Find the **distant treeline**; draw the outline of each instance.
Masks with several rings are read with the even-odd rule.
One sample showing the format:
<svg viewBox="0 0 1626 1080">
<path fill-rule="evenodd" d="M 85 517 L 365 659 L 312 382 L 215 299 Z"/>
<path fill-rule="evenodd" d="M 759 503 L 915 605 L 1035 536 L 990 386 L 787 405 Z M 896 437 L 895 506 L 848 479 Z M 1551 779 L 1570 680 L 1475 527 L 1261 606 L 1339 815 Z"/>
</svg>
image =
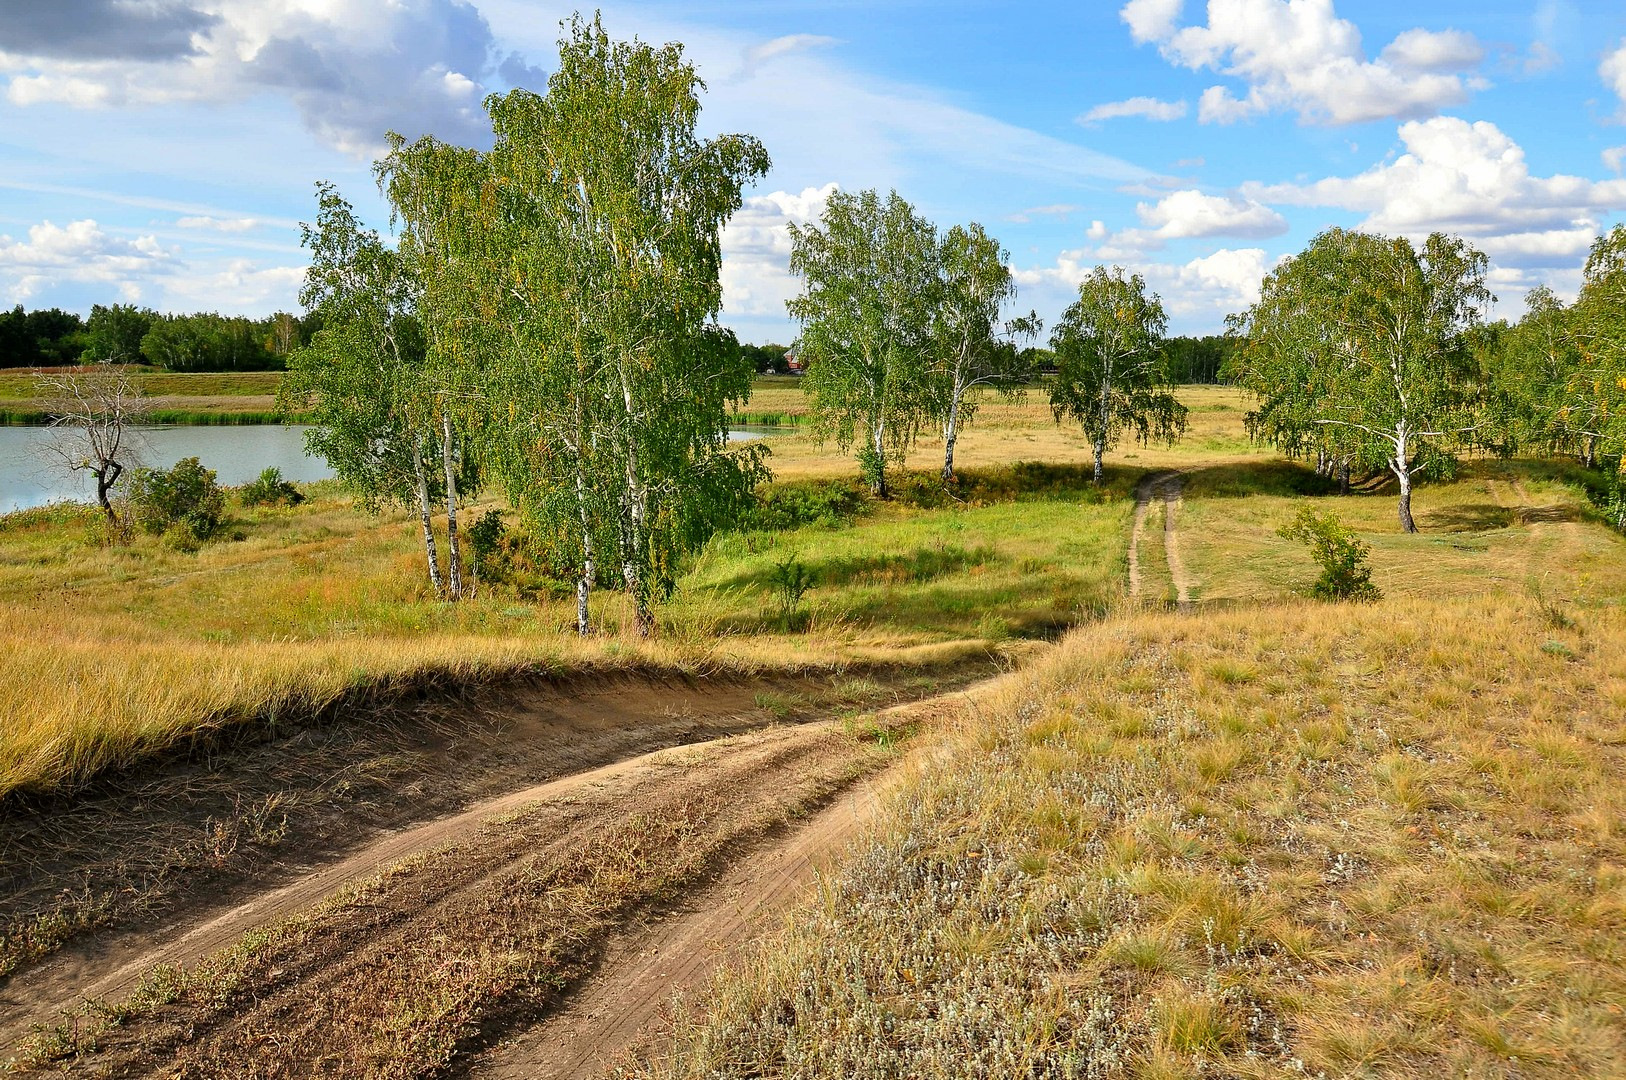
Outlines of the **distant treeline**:
<svg viewBox="0 0 1626 1080">
<path fill-rule="evenodd" d="M 0 368 L 48 367 L 103 360 L 150 365 L 167 371 L 204 372 L 283 370 L 288 353 L 308 343 L 321 324 L 316 314 L 298 316 L 283 312 L 261 319 L 207 313 L 163 315 L 149 308 L 119 304 L 94 306 L 88 318 L 56 308 L 27 311 L 20 305 L 9 311 L 0 310 Z M 1233 344 L 1223 336 L 1169 338 L 1166 342 L 1170 378 L 1178 384 L 1221 382 L 1220 372 Z M 787 358 L 793 347 L 773 343 L 737 345 L 760 375 L 787 374 L 791 371 Z M 1055 366 L 1048 349 L 1031 348 L 1022 351 L 1034 371 L 1049 371 Z"/>
<path fill-rule="evenodd" d="M 198 372 L 281 370 L 289 353 L 308 342 L 318 326 L 315 317 L 280 313 L 261 319 L 206 313 L 165 316 L 149 308 L 119 304 L 94 306 L 88 318 L 56 308 L 27 311 L 21 306 L 0 313 L 0 368 L 49 367 L 104 360 L 133 364 L 148 364 L 168 371 Z"/>
<path fill-rule="evenodd" d="M 1201 337 L 1177 337 L 1165 339 L 1163 343 L 1169 379 L 1173 384 L 1217 384 L 1225 381 L 1222 376 L 1225 362 L 1235 347 L 1235 341 L 1223 335 L 1210 335 Z M 1051 350 L 1041 347 L 1031 347 L 1021 350 L 1024 369 L 1041 374 L 1053 374 L 1056 370 L 1056 360 Z"/>
<path fill-rule="evenodd" d="M 1221 371 L 1234 346 L 1234 341 L 1222 335 L 1211 335 L 1200 337 L 1178 337 L 1166 339 L 1164 345 L 1171 382 L 1178 384 L 1216 384 L 1222 382 Z M 751 361 L 759 374 L 788 374 L 791 370 L 786 357 L 792 347 L 775 344 L 759 345 L 741 344 L 741 353 Z M 1055 364 L 1053 354 L 1046 348 L 1030 347 L 1021 351 L 1025 369 L 1039 373 L 1054 372 Z"/>
</svg>

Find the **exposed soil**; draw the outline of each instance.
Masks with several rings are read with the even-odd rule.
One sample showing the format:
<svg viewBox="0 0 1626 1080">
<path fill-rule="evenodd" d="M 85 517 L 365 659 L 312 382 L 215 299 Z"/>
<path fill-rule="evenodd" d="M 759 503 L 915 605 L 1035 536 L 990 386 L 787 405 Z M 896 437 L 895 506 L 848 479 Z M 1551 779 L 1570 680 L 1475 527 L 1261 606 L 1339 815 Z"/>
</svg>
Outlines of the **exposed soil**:
<svg viewBox="0 0 1626 1080">
<path fill-rule="evenodd" d="M 657 1039 L 664 1028 L 665 1008 L 675 995 L 696 991 L 724 958 L 763 931 L 812 889 L 817 872 L 831 864 L 871 817 L 878 804 L 878 781 L 862 782 L 780 840 L 743 855 L 715 884 L 683 897 L 671 910 L 658 911 L 621 931 L 608 945 L 602 963 L 558 1012 L 535 1027 L 502 1042 L 472 1063 L 469 1074 L 482 1080 L 562 1080 L 606 1075 L 620 1060 Z"/>
<path fill-rule="evenodd" d="M 701 978 L 715 952 L 710 943 L 742 934 L 752 911 L 766 911 L 795 892 L 815 854 L 836 845 L 857 819 L 845 801 L 791 834 L 785 828 L 891 757 L 832 721 L 770 726 L 761 684 L 696 686 L 617 680 L 571 695 L 539 687 L 525 706 L 483 719 L 499 732 L 472 752 L 439 743 L 418 752 L 418 792 L 397 791 L 394 804 L 443 805 L 472 789 L 456 782 L 472 756 L 493 766 L 486 778 L 509 792 L 413 828 L 381 832 L 378 802 L 348 854 L 295 869 L 285 852 L 230 882 L 169 897 L 170 919 L 81 942 L 10 980 L 0 992 L 0 1034 L 10 1046 L 36 1025 L 63 1024 L 50 1038 L 34 1035 L 28 1052 L 60 1069 L 115 1076 L 369 1076 L 390 1061 L 391 1076 L 463 1071 L 482 1049 L 570 1006 L 559 1018 L 484 1061 L 483 1068 L 536 1068 L 558 1059 L 576 1076 L 608 1048 L 629 1044 L 670 990 Z M 872 730 L 887 730 L 956 706 L 957 696 L 889 710 Z M 691 914 L 655 923 L 651 913 L 687 895 Z M 570 774 L 514 790 L 513 778 L 530 770 Z M 707 740 L 613 761 L 644 744 Z M 581 997 L 566 993 L 597 965 L 599 972 Z M 803 684 L 803 701 L 840 691 Z M 614 763 L 580 771 L 592 759 Z"/>
<path fill-rule="evenodd" d="M 1176 604 L 1179 610 L 1190 612 L 1194 607 L 1191 592 L 1194 584 L 1181 559 L 1179 537 L 1176 528 L 1176 512 L 1181 502 L 1184 480 L 1179 472 L 1165 471 L 1148 475 L 1140 481 L 1135 490 L 1136 506 L 1129 551 L 1129 585 L 1131 599 L 1145 600 L 1140 552 L 1151 506 L 1154 500 L 1161 499 L 1164 505 L 1164 546 L 1169 573 L 1176 593 Z"/>
<path fill-rule="evenodd" d="M 377 708 L 250 745 L 211 751 L 108 786 L 93 796 L 0 810 L 0 1036 L 17 1029 L 16 983 L 29 968 L 67 946 L 44 977 L 73 983 L 81 972 L 103 970 L 108 958 L 140 950 L 145 935 L 197 924 L 358 852 L 381 835 L 463 811 L 488 799 L 640 753 L 863 705 L 906 699 L 981 673 L 969 664 L 962 672 L 871 671 L 865 680 L 832 673 L 763 679 L 634 675 L 516 683 Z"/>
</svg>

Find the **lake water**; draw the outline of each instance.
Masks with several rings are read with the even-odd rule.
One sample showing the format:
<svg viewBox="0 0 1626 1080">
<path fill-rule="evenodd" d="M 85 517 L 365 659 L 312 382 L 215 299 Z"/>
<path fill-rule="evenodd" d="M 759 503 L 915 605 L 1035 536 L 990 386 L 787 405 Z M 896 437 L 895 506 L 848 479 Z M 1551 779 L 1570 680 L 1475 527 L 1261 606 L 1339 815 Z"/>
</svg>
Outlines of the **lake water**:
<svg viewBox="0 0 1626 1080">
<path fill-rule="evenodd" d="M 313 481 L 333 476 L 324 459 L 304 454 L 304 425 L 245 425 L 164 427 L 140 429 L 138 462 L 147 466 L 167 468 L 183 458 L 197 457 L 205 467 L 215 470 L 221 485 L 239 485 L 254 480 L 266 467 L 276 466 L 286 480 Z M 86 472 L 69 473 L 51 464 L 41 451 L 52 432 L 45 427 L 0 427 L 0 513 L 65 500 L 94 501 L 94 482 Z M 743 428 L 730 433 L 731 441 L 749 440 L 773 433 L 775 429 Z"/>
</svg>

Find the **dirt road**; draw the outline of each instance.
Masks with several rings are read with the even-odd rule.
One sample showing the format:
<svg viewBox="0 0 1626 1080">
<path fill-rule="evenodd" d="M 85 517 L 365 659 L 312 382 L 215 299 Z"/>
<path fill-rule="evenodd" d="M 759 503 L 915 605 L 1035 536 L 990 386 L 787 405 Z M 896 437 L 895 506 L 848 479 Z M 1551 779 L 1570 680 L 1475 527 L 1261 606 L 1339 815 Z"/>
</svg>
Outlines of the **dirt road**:
<svg viewBox="0 0 1626 1080">
<path fill-rule="evenodd" d="M 892 759 L 893 753 L 830 721 L 776 727 L 658 751 L 520 790 L 430 823 L 382 837 L 345 858 L 210 918 L 128 937 L 116 954 L 64 959 L 13 979 L 4 989 L 11 1041 L 31 1025 L 62 1019 L 58 1030 L 21 1048 L 39 1064 L 81 1074 L 196 1076 L 418 1075 L 474 1065 L 493 1076 L 588 1075 L 607 1054 L 633 1043 L 672 990 L 696 983 L 726 944 L 795 895 L 816 862 L 856 829 L 864 799 L 842 793 Z M 960 707 L 958 694 L 882 711 L 870 731 L 916 724 Z"/>
<path fill-rule="evenodd" d="M 559 1080 L 604 1076 L 623 1055 L 661 1031 L 661 1011 L 674 994 L 698 990 L 721 959 L 765 929 L 812 888 L 816 873 L 832 864 L 872 815 L 878 803 L 876 782 L 865 782 L 789 833 L 783 840 L 745 855 L 715 884 L 684 898 L 677 907 L 617 936 L 602 963 L 559 1013 L 494 1048 L 473 1066 L 469 1075 L 487 1080 Z"/>
<path fill-rule="evenodd" d="M 1180 505 L 1184 482 L 1180 472 L 1166 471 L 1150 474 L 1141 480 L 1135 489 L 1136 506 L 1128 557 L 1130 596 L 1137 601 L 1150 599 L 1145 582 L 1150 573 L 1143 565 L 1142 554 L 1150 512 L 1154 501 L 1162 500 L 1163 532 L 1162 537 L 1165 559 L 1178 610 L 1190 612 L 1195 607 L 1191 595 L 1194 584 L 1181 559 L 1180 538 L 1176 528 L 1176 512 Z"/>
</svg>

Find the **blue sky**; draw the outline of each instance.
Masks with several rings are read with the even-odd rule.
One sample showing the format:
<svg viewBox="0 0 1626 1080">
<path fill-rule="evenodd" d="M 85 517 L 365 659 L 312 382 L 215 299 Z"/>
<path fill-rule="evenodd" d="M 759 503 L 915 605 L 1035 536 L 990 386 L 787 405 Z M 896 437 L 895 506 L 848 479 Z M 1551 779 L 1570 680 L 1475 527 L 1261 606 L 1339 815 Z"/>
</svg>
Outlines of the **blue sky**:
<svg viewBox="0 0 1626 1080">
<path fill-rule="evenodd" d="M 1437 228 L 1462 233 L 1489 255 L 1500 314 L 1516 317 L 1532 284 L 1573 296 L 1590 239 L 1626 216 L 1626 6 L 1615 0 L 1403 4 L 1324 0 L 1176 0 L 1020 5 L 949 0 L 616 3 L 602 9 L 612 35 L 683 43 L 709 85 L 702 122 L 709 131 L 747 131 L 763 139 L 776 164 L 725 233 L 725 321 L 746 341 L 789 340 L 786 222 L 815 219 L 830 187 L 896 189 L 939 226 L 978 220 L 1006 244 L 1026 308 L 1054 322 L 1081 278 L 1098 262 L 1138 270 L 1164 299 L 1174 332 L 1218 332 L 1226 315 L 1253 301 L 1261 275 L 1330 224 L 1420 237 Z M 304 263 L 297 224 L 314 216 L 314 181 L 333 179 L 373 224 L 388 224 L 367 170 L 386 129 L 481 144 L 484 94 L 522 84 L 541 90 L 568 5 L 510 0 L 9 0 L 0 27 L 0 303 L 85 310 L 98 301 L 253 314 L 293 308 Z"/>
</svg>

